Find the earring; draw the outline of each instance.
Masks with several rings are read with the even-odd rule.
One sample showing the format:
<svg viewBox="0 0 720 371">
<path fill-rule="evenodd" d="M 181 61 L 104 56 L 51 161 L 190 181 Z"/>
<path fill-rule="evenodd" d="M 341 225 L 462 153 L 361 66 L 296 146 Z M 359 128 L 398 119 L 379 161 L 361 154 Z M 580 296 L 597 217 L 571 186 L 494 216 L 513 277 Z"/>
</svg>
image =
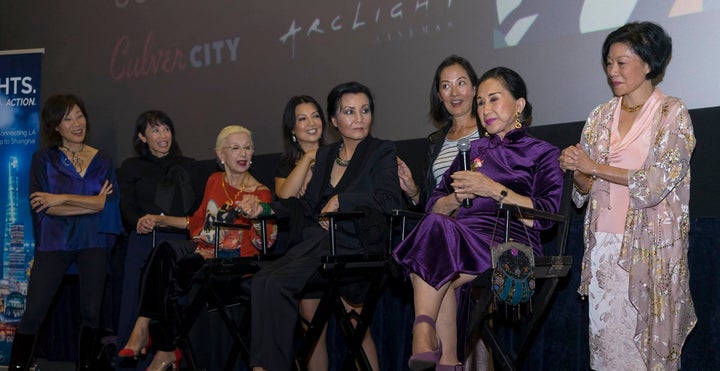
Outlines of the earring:
<svg viewBox="0 0 720 371">
<path fill-rule="evenodd" d="M 483 135 L 486 137 L 489 137 L 490 135 L 486 130 Z"/>
<path fill-rule="evenodd" d="M 251 164 L 253 163 L 251 159 L 248 163 L 248 166 L 253 165 Z"/>
<path fill-rule="evenodd" d="M 296 143 L 297 141 L 295 134 L 291 134 L 292 138 L 292 142 Z"/>
<path fill-rule="evenodd" d="M 515 122 L 514 127 L 518 129 L 522 127 L 522 123 L 521 123 L 519 118 L 520 114 L 519 112 L 516 112 L 516 118 Z"/>
</svg>

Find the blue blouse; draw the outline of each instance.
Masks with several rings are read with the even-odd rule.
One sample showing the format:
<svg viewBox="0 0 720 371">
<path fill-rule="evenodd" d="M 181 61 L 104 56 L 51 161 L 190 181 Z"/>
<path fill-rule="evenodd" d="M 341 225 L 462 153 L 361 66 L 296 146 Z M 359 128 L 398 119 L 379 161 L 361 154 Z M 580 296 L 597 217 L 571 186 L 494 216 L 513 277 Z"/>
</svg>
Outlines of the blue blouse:
<svg viewBox="0 0 720 371">
<path fill-rule="evenodd" d="M 97 213 L 71 216 L 61 216 L 49 215 L 45 212 L 32 212 L 36 251 L 72 251 L 85 248 L 110 247 L 115 243 L 115 236 L 123 232 L 119 207 L 119 188 L 112 159 L 102 151 L 98 151 L 88 165 L 85 176 L 81 176 L 63 152 L 56 146 L 37 151 L 33 156 L 30 174 L 30 193 L 45 192 L 56 194 L 96 195 L 99 193 L 106 179 L 112 184 L 113 192 L 107 196 L 103 210 Z"/>
</svg>

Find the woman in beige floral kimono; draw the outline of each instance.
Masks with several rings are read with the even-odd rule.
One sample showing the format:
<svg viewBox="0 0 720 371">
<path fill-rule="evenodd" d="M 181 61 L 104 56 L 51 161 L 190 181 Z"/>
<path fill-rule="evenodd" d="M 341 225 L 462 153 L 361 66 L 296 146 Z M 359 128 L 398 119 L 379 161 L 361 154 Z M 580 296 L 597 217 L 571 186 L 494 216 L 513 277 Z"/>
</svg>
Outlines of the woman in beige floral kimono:
<svg viewBox="0 0 720 371">
<path fill-rule="evenodd" d="M 579 206 L 590 200 L 585 219 L 585 251 L 579 293 L 589 299 L 591 368 L 598 370 L 675 370 L 679 368 L 681 350 L 687 336 L 697 321 L 690 293 L 687 255 L 689 223 L 690 161 L 695 144 L 692 125 L 687 109 L 680 99 L 664 95 L 652 82 L 663 73 L 671 54 L 672 40 L 660 26 L 647 22 L 627 24 L 609 34 L 601 50 L 607 76 L 615 97 L 592 111 L 584 127 L 580 143 L 565 149 L 560 158 L 561 168 L 575 171 L 573 201 Z"/>
</svg>

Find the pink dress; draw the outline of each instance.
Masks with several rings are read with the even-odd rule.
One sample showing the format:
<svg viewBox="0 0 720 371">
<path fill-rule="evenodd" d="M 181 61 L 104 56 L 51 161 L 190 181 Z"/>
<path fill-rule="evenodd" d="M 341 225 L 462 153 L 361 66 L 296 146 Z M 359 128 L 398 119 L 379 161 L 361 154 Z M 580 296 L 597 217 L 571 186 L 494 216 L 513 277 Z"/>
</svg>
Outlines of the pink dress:
<svg viewBox="0 0 720 371">
<path fill-rule="evenodd" d="M 682 345 L 697 320 L 690 294 L 687 256 L 689 224 L 690 159 L 695 143 L 690 117 L 685 106 L 678 98 L 664 96 L 657 88 L 645 104 L 629 132 L 621 139 L 617 130 L 620 98 L 615 98 L 592 111 L 584 127 L 581 142 L 587 153 L 596 161 L 629 170 L 627 187 L 599 180 L 594 183 L 589 196 L 573 192 L 573 200 L 579 206 L 590 200 L 585 220 L 585 251 L 579 293 L 589 296 L 591 368 L 596 369 L 678 369 Z"/>
</svg>

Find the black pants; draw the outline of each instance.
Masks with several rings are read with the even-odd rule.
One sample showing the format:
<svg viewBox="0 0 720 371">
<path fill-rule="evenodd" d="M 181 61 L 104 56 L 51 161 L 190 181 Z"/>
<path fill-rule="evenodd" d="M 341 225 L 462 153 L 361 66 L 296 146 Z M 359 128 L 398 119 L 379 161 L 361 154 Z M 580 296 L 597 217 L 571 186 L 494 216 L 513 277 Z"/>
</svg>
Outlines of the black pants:
<svg viewBox="0 0 720 371">
<path fill-rule="evenodd" d="M 330 251 L 329 233 L 316 225 L 306 228 L 303 232 L 303 241 L 289 249 L 284 256 L 272 262 L 262 266 L 260 271 L 253 276 L 251 282 L 251 367 L 262 367 L 271 371 L 285 371 L 290 369 L 294 363 L 294 338 L 297 322 L 299 318 L 298 297 L 305 292 L 306 286 L 317 274 L 322 256 L 329 255 Z M 344 235 L 336 235 L 338 243 L 338 253 L 343 254 L 360 252 L 357 237 Z"/>
<path fill-rule="evenodd" d="M 159 242 L 170 239 L 185 239 L 185 231 L 181 233 L 156 232 L 155 237 L 150 234 L 138 234 L 133 230 L 128 237 L 127 246 L 127 252 L 123 269 L 123 273 L 122 295 L 120 305 L 118 326 L 117 333 L 117 344 L 122 345 L 127 344 L 138 316 L 141 279 L 146 263 L 155 247 L 155 241 Z M 132 367 L 118 366 L 116 370 L 144 370 L 149 366 L 151 359 L 138 361 L 137 367 Z"/>
<path fill-rule="evenodd" d="M 265 266 L 252 278 L 251 287 L 251 354 L 250 367 L 259 366 L 271 371 L 288 371 L 294 363 L 294 336 L 299 314 L 297 295 L 302 291 L 308 281 L 315 273 L 319 266 L 321 256 L 329 254 L 326 248 L 311 248 L 303 254 L 298 254 L 297 248 L 302 248 L 304 244 L 315 242 L 320 245 L 319 241 L 313 241 L 305 240 L 302 244 L 291 248 L 284 256 Z M 328 239 L 326 232 L 321 238 Z"/>
<path fill-rule="evenodd" d="M 205 262 L 201 255 L 194 253 L 196 246 L 196 242 L 185 240 L 168 240 L 160 243 L 152 252 L 143 271 L 139 299 L 139 315 L 153 320 L 152 333 L 152 343 L 158 349 L 164 351 L 171 351 L 176 347 L 175 338 L 177 331 L 177 320 L 172 302 L 180 293 L 182 289 L 202 267 Z"/>
<path fill-rule="evenodd" d="M 80 304 L 82 325 L 93 328 L 100 328 L 100 314 L 107 269 L 107 248 L 87 248 L 73 251 L 54 251 L 48 252 L 36 251 L 29 281 L 26 308 L 17 331 L 24 334 L 36 335 L 50 308 L 52 301 L 69 266 L 75 262 L 79 272 Z"/>
</svg>

